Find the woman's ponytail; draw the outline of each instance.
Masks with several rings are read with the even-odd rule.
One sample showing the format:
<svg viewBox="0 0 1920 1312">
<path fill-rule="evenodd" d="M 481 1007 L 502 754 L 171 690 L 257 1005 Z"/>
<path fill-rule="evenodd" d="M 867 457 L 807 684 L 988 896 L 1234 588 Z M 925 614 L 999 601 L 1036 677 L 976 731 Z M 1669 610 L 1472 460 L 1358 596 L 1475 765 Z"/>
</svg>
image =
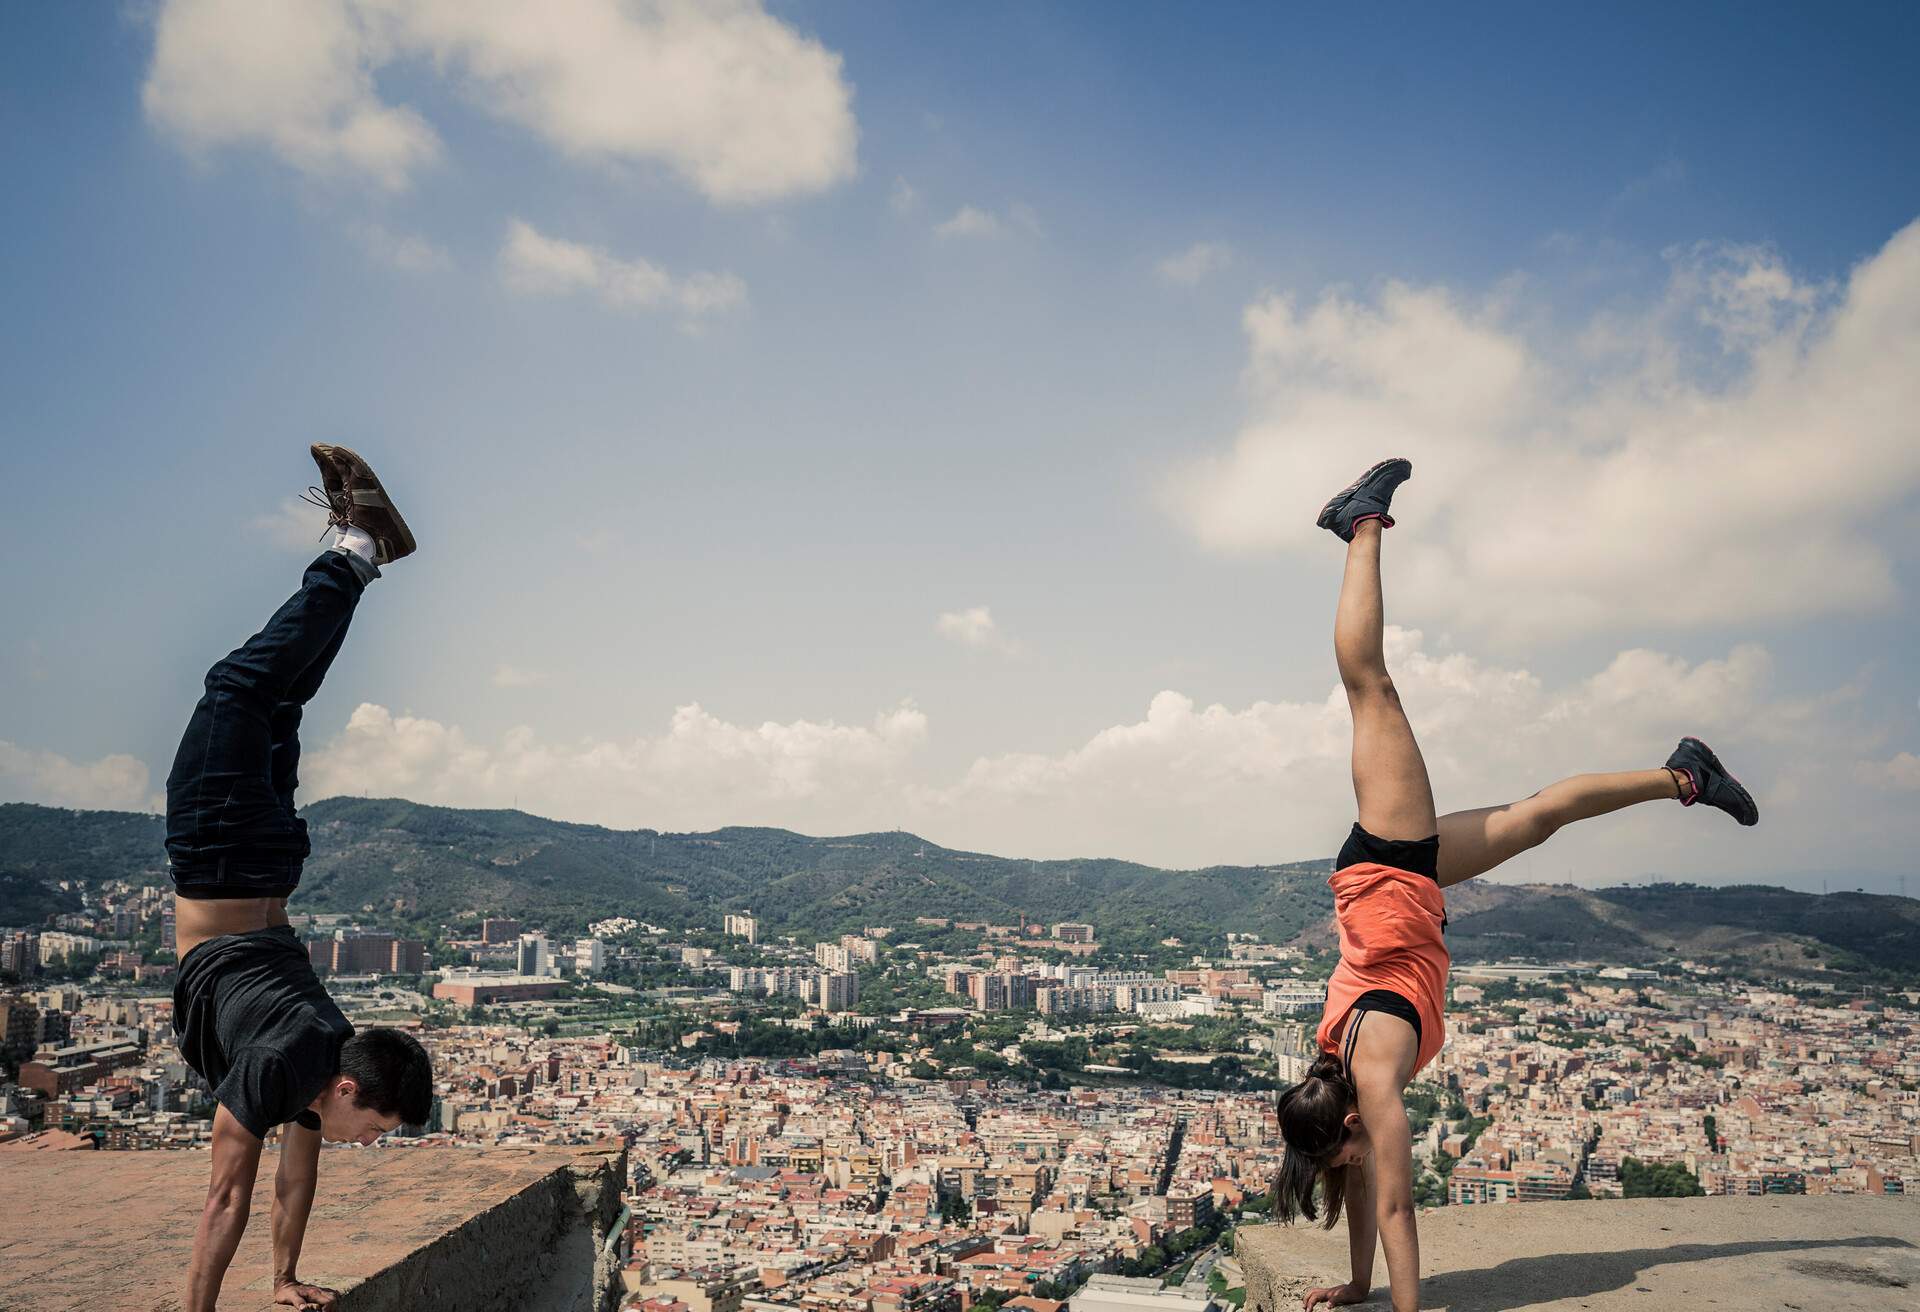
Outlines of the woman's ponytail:
<svg viewBox="0 0 1920 1312">
<path fill-rule="evenodd" d="M 1313 1194 L 1318 1184 L 1326 1214 L 1324 1225 L 1330 1229 L 1338 1222 L 1344 1199 L 1345 1168 L 1326 1165 L 1348 1138 L 1345 1118 L 1358 1099 L 1343 1062 L 1337 1055 L 1323 1052 L 1316 1058 L 1301 1081 L 1282 1091 L 1278 1100 L 1280 1126 L 1286 1149 L 1275 1185 L 1277 1213 L 1284 1223 L 1300 1215 L 1311 1222 L 1320 1218 Z"/>
</svg>

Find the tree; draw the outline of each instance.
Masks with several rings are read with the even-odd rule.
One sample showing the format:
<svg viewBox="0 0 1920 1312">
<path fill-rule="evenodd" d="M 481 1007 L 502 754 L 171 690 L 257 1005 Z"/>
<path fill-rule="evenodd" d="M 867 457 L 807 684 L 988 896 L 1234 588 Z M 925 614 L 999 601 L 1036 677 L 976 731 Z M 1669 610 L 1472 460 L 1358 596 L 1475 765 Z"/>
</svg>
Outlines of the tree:
<svg viewBox="0 0 1920 1312">
<path fill-rule="evenodd" d="M 940 1195 L 940 1216 L 944 1224 L 961 1225 L 969 1221 L 971 1217 L 971 1209 L 966 1200 L 956 1193 Z"/>
<path fill-rule="evenodd" d="M 1720 1149 L 1717 1133 L 1717 1122 L 1715 1116 L 1709 1112 L 1704 1119 L 1704 1129 L 1710 1152 L 1718 1153 Z"/>
<path fill-rule="evenodd" d="M 1624 1197 L 1692 1197 L 1705 1195 L 1696 1176 L 1680 1163 L 1643 1163 L 1630 1157 L 1623 1160 L 1620 1171 Z"/>
</svg>

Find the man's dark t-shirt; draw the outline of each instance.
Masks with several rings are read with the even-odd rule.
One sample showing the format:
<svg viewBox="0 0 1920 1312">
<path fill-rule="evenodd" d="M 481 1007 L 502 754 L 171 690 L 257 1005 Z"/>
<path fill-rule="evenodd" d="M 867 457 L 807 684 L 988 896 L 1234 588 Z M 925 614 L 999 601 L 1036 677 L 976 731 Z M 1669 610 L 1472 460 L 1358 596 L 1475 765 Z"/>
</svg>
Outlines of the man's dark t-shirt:
<svg viewBox="0 0 1920 1312">
<path fill-rule="evenodd" d="M 291 1121 L 316 1130 L 320 1121 L 307 1107 L 339 1070 L 341 1046 L 354 1030 L 321 985 L 298 938 L 289 926 L 214 937 L 194 947 L 182 963 L 174 994 L 174 1024 L 182 1057 L 211 1084 L 216 1098 L 249 1133 L 263 1139 L 273 1127 Z"/>
</svg>

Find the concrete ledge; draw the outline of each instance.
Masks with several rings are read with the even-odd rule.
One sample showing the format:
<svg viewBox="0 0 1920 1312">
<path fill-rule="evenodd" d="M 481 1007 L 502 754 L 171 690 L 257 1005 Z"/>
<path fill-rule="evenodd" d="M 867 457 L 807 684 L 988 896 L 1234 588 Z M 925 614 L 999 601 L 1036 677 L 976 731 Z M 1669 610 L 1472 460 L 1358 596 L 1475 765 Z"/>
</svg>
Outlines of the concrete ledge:
<svg viewBox="0 0 1920 1312">
<path fill-rule="evenodd" d="M 436 1147 L 326 1150 L 321 1157 L 320 1182 L 299 1268 L 303 1280 L 343 1290 L 339 1312 L 411 1312 L 442 1307 L 474 1312 L 609 1312 L 617 1305 L 617 1270 L 604 1242 L 619 1210 L 625 1151 L 617 1145 L 586 1150 Z M 94 1312 L 180 1308 L 193 1231 L 208 1187 L 209 1154 L 202 1152 L 10 1153 L 3 1167 L 7 1202 L 0 1212 L 0 1303 L 9 1312 Z M 272 1306 L 269 1212 L 277 1153 L 263 1156 L 248 1229 L 222 1290 L 220 1312 L 263 1312 Z"/>
<path fill-rule="evenodd" d="M 1920 1309 L 1920 1199 L 1852 1196 L 1617 1200 L 1445 1207 L 1419 1213 L 1423 1308 L 1456 1312 L 1517 1312 L 1521 1309 L 1589 1310 L 1717 1307 L 1730 1310 L 1831 1308 Z M 1345 1221 L 1331 1232 L 1304 1225 L 1241 1227 L 1234 1251 L 1246 1275 L 1247 1312 L 1294 1312 L 1309 1287 L 1345 1282 L 1351 1272 Z M 1372 1307 L 1390 1306 L 1384 1256 L 1376 1255 Z"/>
</svg>

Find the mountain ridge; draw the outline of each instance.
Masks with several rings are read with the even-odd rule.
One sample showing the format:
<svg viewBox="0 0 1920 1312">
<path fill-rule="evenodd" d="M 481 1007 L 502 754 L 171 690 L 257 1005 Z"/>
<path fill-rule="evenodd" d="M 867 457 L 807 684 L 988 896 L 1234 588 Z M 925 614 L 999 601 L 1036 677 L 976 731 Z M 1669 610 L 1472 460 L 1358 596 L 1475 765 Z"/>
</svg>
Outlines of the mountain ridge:
<svg viewBox="0 0 1920 1312">
<path fill-rule="evenodd" d="M 717 926 L 722 914 L 751 908 L 768 932 L 827 935 L 881 923 L 907 929 L 918 915 L 999 923 L 1091 921 L 1110 946 L 1143 950 L 1168 937 L 1217 946 L 1229 930 L 1320 949 L 1333 946 L 1328 860 L 1170 870 L 1112 858 L 1032 860 L 945 848 L 902 830 L 815 838 L 772 827 L 731 826 L 709 831 L 620 830 L 503 810 L 465 810 L 390 799 L 333 798 L 303 808 L 314 847 L 298 896 L 304 908 L 456 924 L 484 915 L 513 915 L 564 934 L 608 915 L 628 914 L 676 929 Z M 1841 972 L 1920 980 L 1920 902 L 1874 893 L 1809 894 L 1772 886 L 1498 884 L 1475 882 L 1449 889 L 1449 947 L 1460 961 L 1516 956 L 1641 962 L 1681 956 L 1744 964 L 1791 975 Z M 165 881 L 161 819 L 144 813 L 75 811 L 11 802 L 0 809 L 0 924 L 34 880 L 50 890 L 62 879 Z"/>
</svg>

